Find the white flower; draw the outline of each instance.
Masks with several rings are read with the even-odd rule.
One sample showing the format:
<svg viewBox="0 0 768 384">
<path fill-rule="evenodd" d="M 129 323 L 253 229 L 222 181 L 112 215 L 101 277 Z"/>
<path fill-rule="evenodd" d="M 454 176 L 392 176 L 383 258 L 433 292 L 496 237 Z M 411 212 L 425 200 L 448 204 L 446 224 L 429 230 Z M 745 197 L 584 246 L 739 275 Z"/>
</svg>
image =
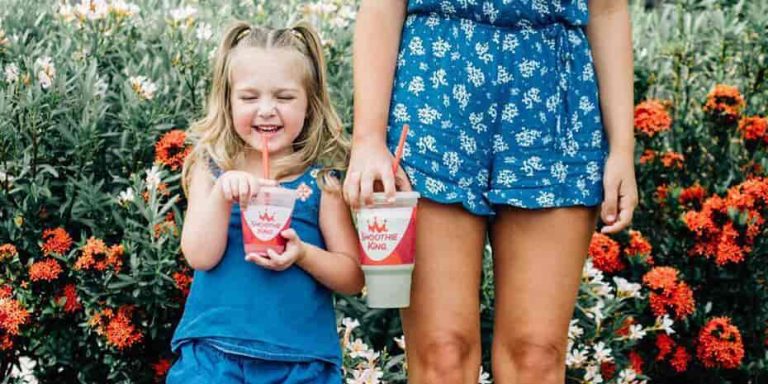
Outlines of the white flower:
<svg viewBox="0 0 768 384">
<path fill-rule="evenodd" d="M 348 344 L 347 349 L 349 352 L 349 356 L 353 358 L 360 357 L 365 357 L 367 354 L 369 349 L 368 345 L 364 343 L 361 339 L 357 338 L 352 343 Z"/>
<path fill-rule="evenodd" d="M 572 340 L 576 339 L 582 336 L 584 332 L 583 328 L 582 328 L 577 325 L 578 323 L 578 319 L 573 319 L 570 323 L 568 333 L 568 338 Z"/>
<path fill-rule="evenodd" d="M 600 363 L 613 361 L 613 357 L 611 355 L 611 349 L 606 347 L 602 341 L 597 344 L 593 346 L 594 352 L 594 356 L 593 356 L 596 361 Z"/>
<path fill-rule="evenodd" d="M 147 175 L 145 181 L 148 189 L 154 189 L 158 187 L 162 180 L 161 177 L 162 172 L 157 165 L 153 165 L 152 168 L 146 171 Z"/>
<path fill-rule="evenodd" d="M 405 340 L 404 335 L 400 337 L 395 337 L 393 338 L 396 343 L 401 349 L 405 351 L 406 349 L 406 344 Z"/>
<path fill-rule="evenodd" d="M 110 6 L 111 11 L 118 16 L 123 17 L 130 17 L 134 16 L 139 13 L 140 9 L 136 4 L 126 2 L 123 0 L 114 0 Z"/>
<path fill-rule="evenodd" d="M 207 23 L 200 23 L 197 29 L 196 30 L 196 38 L 201 41 L 208 40 L 212 37 L 213 34 L 211 25 Z"/>
<path fill-rule="evenodd" d="M 674 323 L 672 319 L 666 314 L 664 315 L 656 318 L 655 328 L 658 329 L 664 330 L 668 335 L 674 334 L 676 332 L 671 328 Z"/>
<path fill-rule="evenodd" d="M 6 65 L 4 71 L 5 75 L 5 79 L 7 83 L 12 83 L 18 80 L 19 73 L 19 69 L 15 63 L 11 63 Z"/>
<path fill-rule="evenodd" d="M 342 319 L 342 325 L 350 332 L 352 331 L 359 326 L 360 326 L 360 324 L 358 320 L 346 317 Z"/>
<path fill-rule="evenodd" d="M 198 11 L 195 7 L 188 6 L 187 7 L 177 8 L 170 11 L 170 15 L 171 19 L 177 22 L 187 21 L 188 22 L 190 21 L 197 15 Z"/>
<path fill-rule="evenodd" d="M 593 307 L 586 309 L 585 312 L 586 316 L 593 319 L 598 326 L 605 317 L 602 311 L 602 309 L 606 306 L 602 300 L 598 300 Z"/>
<path fill-rule="evenodd" d="M 630 283 L 625 279 L 617 276 L 612 278 L 617 288 L 617 294 L 619 298 L 641 298 L 640 289 L 641 291 L 641 285 L 637 283 Z"/>
<path fill-rule="evenodd" d="M 381 376 L 383 378 L 383 373 L 379 367 L 366 367 L 363 369 L 355 369 L 353 372 L 353 378 L 347 378 L 347 384 L 376 384 L 380 383 Z"/>
<path fill-rule="evenodd" d="M 127 203 L 135 201 L 134 200 L 134 193 L 133 189 L 130 187 L 124 191 L 120 192 L 117 199 L 119 204 L 124 207 Z"/>
<path fill-rule="evenodd" d="M 634 324 L 630 326 L 629 331 L 629 339 L 632 340 L 639 340 L 643 338 L 646 334 L 646 330 L 643 329 L 642 325 L 638 324 Z"/>
<path fill-rule="evenodd" d="M 481 365 L 479 371 L 478 384 L 489 384 L 493 382 L 490 379 L 490 375 L 488 372 L 484 372 L 483 368 Z"/>
<path fill-rule="evenodd" d="M 580 368 L 587 360 L 587 356 L 588 350 L 584 349 L 579 350 L 577 347 L 567 352 L 566 359 L 566 366 L 570 368 Z"/>
<path fill-rule="evenodd" d="M 598 384 L 603 382 L 603 379 L 600 373 L 600 367 L 596 365 L 589 365 L 585 370 L 584 381 L 585 383 Z"/>
<path fill-rule="evenodd" d="M 76 5 L 73 10 L 74 15 L 79 19 L 98 20 L 106 18 L 109 12 L 109 7 L 106 1 L 102 0 L 83 0 L 81 3 Z"/>
<path fill-rule="evenodd" d="M 157 85 L 155 84 L 144 76 L 134 76 L 129 78 L 130 85 L 136 94 L 141 98 L 147 100 L 152 100 L 157 89 Z"/>
<path fill-rule="evenodd" d="M 637 380 L 637 374 L 634 370 L 630 368 L 626 368 L 620 372 L 618 377 L 617 384 L 644 384 L 648 381 L 644 380 Z"/>
<path fill-rule="evenodd" d="M 108 89 L 108 84 L 104 79 L 100 78 L 98 78 L 94 85 L 94 96 L 101 98 L 105 97 Z"/>
<path fill-rule="evenodd" d="M 590 286 L 591 289 L 597 296 L 611 299 L 615 297 L 612 293 L 613 289 L 608 283 L 604 282 L 599 282 Z"/>
<path fill-rule="evenodd" d="M 588 259 L 585 264 L 583 269 L 582 276 L 582 280 L 592 283 L 603 282 L 603 275 L 602 271 L 594 267 L 591 259 Z"/>
<path fill-rule="evenodd" d="M 35 63 L 35 67 L 39 69 L 38 72 L 38 79 L 43 89 L 47 89 L 51 86 L 52 82 L 55 77 L 56 73 L 56 69 L 49 56 L 45 56 L 37 59 Z"/>
</svg>

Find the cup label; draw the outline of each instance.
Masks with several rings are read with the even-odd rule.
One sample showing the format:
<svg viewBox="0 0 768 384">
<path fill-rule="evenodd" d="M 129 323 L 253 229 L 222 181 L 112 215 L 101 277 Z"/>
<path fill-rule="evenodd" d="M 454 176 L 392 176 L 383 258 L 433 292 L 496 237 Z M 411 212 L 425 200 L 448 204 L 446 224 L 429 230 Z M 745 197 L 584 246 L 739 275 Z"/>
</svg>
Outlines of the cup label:
<svg viewBox="0 0 768 384">
<path fill-rule="evenodd" d="M 282 230 L 286 229 L 286 225 L 292 214 L 292 208 L 268 205 L 249 205 L 243 212 L 245 220 L 252 233 L 258 240 L 265 241 L 269 241 L 277 237 Z"/>
<path fill-rule="evenodd" d="M 363 265 L 393 265 L 413 262 L 415 208 L 411 207 L 397 207 L 399 208 L 376 209 L 363 209 L 358 212 L 358 232 L 360 243 L 362 261 Z"/>
</svg>

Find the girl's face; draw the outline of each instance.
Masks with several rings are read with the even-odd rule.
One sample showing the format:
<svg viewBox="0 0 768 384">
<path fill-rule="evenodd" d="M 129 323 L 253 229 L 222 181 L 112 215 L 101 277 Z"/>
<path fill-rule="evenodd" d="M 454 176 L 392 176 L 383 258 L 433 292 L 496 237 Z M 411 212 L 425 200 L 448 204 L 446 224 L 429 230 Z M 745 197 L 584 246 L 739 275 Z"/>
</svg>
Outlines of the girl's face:
<svg viewBox="0 0 768 384">
<path fill-rule="evenodd" d="M 293 153 L 292 145 L 303 129 L 308 104 L 306 91 L 303 85 L 304 63 L 300 53 L 282 49 L 265 50 L 256 48 L 249 48 L 234 52 L 231 62 L 231 102 L 234 127 L 238 136 L 254 149 L 261 151 L 263 147 L 263 141 L 268 140 L 269 155 L 280 157 Z"/>
</svg>

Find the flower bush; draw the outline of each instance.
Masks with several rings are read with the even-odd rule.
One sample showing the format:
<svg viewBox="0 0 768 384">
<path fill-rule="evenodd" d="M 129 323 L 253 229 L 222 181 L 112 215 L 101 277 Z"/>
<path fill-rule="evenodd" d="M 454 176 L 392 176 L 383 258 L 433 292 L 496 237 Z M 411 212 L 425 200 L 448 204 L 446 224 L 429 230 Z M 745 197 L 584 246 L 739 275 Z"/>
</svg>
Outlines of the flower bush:
<svg viewBox="0 0 768 384">
<path fill-rule="evenodd" d="M 202 112 L 212 56 L 221 27 L 233 17 L 279 27 L 304 18 L 317 26 L 327 53 L 332 96 L 347 127 L 351 129 L 351 39 L 356 7 L 355 0 L 203 2 L 92 0 L 44 3 L 6 0 L 0 12 L 0 382 L 54 383 L 160 383 L 175 359 L 168 346 L 193 278 L 178 248 L 185 204 L 180 188 L 180 165 L 190 149 L 185 130 Z M 767 148 L 768 42 L 763 36 L 768 22 L 768 3 L 761 1 L 674 0 L 646 9 L 646 2 L 632 2 L 635 63 L 635 96 L 636 164 L 641 200 L 631 229 L 616 235 L 593 234 L 576 307 L 569 329 L 565 363 L 569 383 L 724 382 L 760 382 L 768 379 L 768 284 L 766 218 L 768 214 Z M 405 383 L 407 368 L 401 323 L 395 310 L 367 309 L 362 296 L 336 298 L 346 383 Z M 490 384 L 490 348 L 493 320 L 493 260 L 489 247 L 484 256 L 480 306 L 484 361 L 477 382 Z"/>
</svg>

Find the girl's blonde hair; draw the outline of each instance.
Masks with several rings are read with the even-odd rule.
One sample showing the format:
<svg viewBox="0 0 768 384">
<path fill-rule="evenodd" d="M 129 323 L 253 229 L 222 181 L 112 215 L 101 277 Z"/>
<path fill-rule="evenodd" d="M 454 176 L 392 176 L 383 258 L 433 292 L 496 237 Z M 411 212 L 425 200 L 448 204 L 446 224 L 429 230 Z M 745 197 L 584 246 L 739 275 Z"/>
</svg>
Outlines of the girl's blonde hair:
<svg viewBox="0 0 768 384">
<path fill-rule="evenodd" d="M 303 128 L 293 145 L 294 153 L 282 159 L 273 161 L 272 168 L 276 170 L 274 179 L 299 173 L 314 163 L 320 163 L 322 167 L 317 177 L 321 187 L 340 187 L 330 176 L 332 171 L 343 173 L 346 169 L 350 148 L 349 140 L 343 129 L 340 119 L 331 103 L 327 87 L 325 63 L 319 37 L 308 23 L 301 22 L 287 29 L 270 29 L 252 26 L 244 22 L 236 22 L 227 29 L 216 52 L 212 83 L 205 116 L 190 126 L 190 137 L 195 144 L 183 167 L 182 176 L 182 185 L 186 194 L 189 185 L 191 170 L 198 161 L 215 163 L 224 171 L 233 169 L 244 156 L 247 145 L 235 132 L 231 114 L 231 58 L 233 52 L 244 48 L 277 49 L 288 49 L 300 53 L 305 63 L 304 86 L 307 94 L 308 106 Z"/>
</svg>

